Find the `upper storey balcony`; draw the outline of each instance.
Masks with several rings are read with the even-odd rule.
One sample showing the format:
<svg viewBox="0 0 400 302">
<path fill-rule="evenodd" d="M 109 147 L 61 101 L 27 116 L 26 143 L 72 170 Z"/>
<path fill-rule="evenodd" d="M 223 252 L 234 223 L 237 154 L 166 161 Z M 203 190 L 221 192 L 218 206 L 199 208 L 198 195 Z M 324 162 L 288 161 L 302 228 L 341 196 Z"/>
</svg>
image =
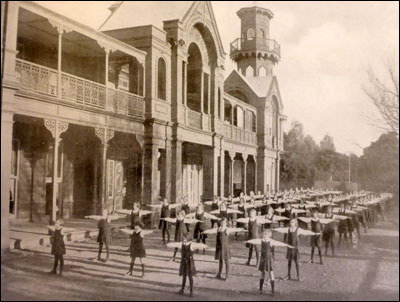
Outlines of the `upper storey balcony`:
<svg viewBox="0 0 400 302">
<path fill-rule="evenodd" d="M 275 61 L 279 61 L 281 57 L 281 48 L 279 43 L 272 39 L 268 39 L 259 37 L 255 37 L 253 38 L 238 38 L 231 43 L 230 52 L 230 56 L 232 60 L 237 61 L 240 56 L 247 56 L 245 55 L 251 56 L 253 52 L 257 56 L 261 55 L 262 57 L 267 56 L 271 58 Z"/>
<path fill-rule="evenodd" d="M 145 53 L 86 26 L 77 23 L 42 7 L 34 3 L 26 2 L 20 2 L 18 20 L 17 43 L 17 53 L 15 65 L 16 74 L 21 90 L 52 98 L 61 104 L 112 114 L 142 118 L 144 117 L 144 73 Z"/>
</svg>

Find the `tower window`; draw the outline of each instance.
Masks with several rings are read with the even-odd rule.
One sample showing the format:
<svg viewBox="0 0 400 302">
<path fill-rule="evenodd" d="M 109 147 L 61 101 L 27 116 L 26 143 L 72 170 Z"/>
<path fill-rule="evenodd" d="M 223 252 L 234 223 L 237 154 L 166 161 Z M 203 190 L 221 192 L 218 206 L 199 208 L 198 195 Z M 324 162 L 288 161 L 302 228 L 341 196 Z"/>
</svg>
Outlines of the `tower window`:
<svg viewBox="0 0 400 302">
<path fill-rule="evenodd" d="M 251 29 L 248 29 L 247 34 L 247 39 L 249 40 L 253 40 L 255 36 L 255 32 L 253 28 L 249 28 Z"/>
<path fill-rule="evenodd" d="M 265 36 L 264 31 L 261 29 L 260 28 L 257 32 L 257 37 L 260 38 L 264 38 Z"/>
<path fill-rule="evenodd" d="M 166 100 L 166 64 L 165 62 L 161 57 L 158 61 L 158 93 L 157 95 L 159 99 Z"/>
</svg>

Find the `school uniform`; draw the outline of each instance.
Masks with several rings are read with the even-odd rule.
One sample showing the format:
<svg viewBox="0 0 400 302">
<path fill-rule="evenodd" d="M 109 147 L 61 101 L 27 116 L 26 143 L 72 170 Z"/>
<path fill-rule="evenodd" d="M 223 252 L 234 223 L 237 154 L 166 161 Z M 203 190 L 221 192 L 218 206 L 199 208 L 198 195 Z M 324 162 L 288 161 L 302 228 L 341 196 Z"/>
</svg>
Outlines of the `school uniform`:
<svg viewBox="0 0 400 302">
<path fill-rule="evenodd" d="M 190 286 L 190 292 L 192 295 L 193 291 L 193 276 L 196 275 L 196 269 L 193 255 L 193 251 L 191 249 L 191 244 L 186 245 L 182 244 L 181 253 L 181 260 L 179 272 L 179 276 L 182 276 L 182 288 L 181 292 L 183 292 L 185 288 L 186 282 L 186 278 L 188 277 L 189 278 Z"/>
<path fill-rule="evenodd" d="M 98 227 L 99 231 L 97 241 L 99 245 L 98 259 L 100 259 L 102 251 L 103 245 L 104 243 L 106 247 L 107 256 L 107 260 L 109 257 L 109 247 L 111 243 L 111 226 L 109 222 L 105 219 L 101 219 L 98 223 Z"/>
<path fill-rule="evenodd" d="M 130 248 L 131 258 L 145 258 L 146 256 L 146 252 L 143 243 L 143 236 L 142 238 L 141 233 L 140 231 L 138 232 L 133 232 L 131 236 L 131 244 Z"/>
<path fill-rule="evenodd" d="M 335 235 L 335 222 L 331 222 L 325 225 L 323 232 L 323 241 L 327 242 L 326 243 L 326 249 L 327 247 L 329 242 L 332 242 L 333 244 L 333 240 Z M 333 214 L 330 214 L 326 213 L 325 216 L 326 219 L 333 219 Z"/>
<path fill-rule="evenodd" d="M 219 209 L 219 205 L 218 202 L 213 202 L 211 205 L 211 211 L 214 211 Z M 211 222 L 211 227 L 214 228 L 214 224 L 217 223 L 218 225 L 218 220 L 212 219 Z"/>
<path fill-rule="evenodd" d="M 256 219 L 252 221 L 249 218 L 248 227 L 248 240 L 257 239 L 259 238 L 259 226 Z M 247 246 L 249 249 L 249 254 L 248 258 L 247 265 L 249 265 L 252 257 L 253 249 L 255 249 L 256 255 L 256 260 L 258 265 L 259 260 L 259 256 L 258 249 L 257 245 L 250 244 L 246 244 L 246 248 Z"/>
<path fill-rule="evenodd" d="M 340 220 L 339 222 L 338 229 L 338 233 L 341 234 L 346 234 L 348 230 L 347 231 L 348 223 L 347 225 L 347 220 L 350 220 L 348 219 L 344 220 Z M 338 214 L 341 215 L 347 216 L 346 215 L 346 211 L 344 210 L 339 210 Z"/>
<path fill-rule="evenodd" d="M 162 229 L 162 237 L 164 245 L 165 243 L 165 233 L 167 234 L 168 242 L 170 241 L 170 235 L 169 230 L 170 226 L 167 220 L 160 219 L 159 225 L 159 229 Z M 161 209 L 161 213 L 160 218 L 170 218 L 170 211 L 169 204 L 167 205 L 162 205 Z"/>
<path fill-rule="evenodd" d="M 191 212 L 189 204 L 182 204 L 181 209 L 181 210 L 185 212 L 185 216 L 186 215 L 190 214 L 190 210 Z"/>
<path fill-rule="evenodd" d="M 268 271 L 269 272 L 273 270 L 272 261 L 272 252 L 273 248 L 270 243 L 271 242 L 266 242 L 262 240 L 261 243 L 261 253 L 260 262 L 258 268 L 259 271 L 262 272 Z"/>
<path fill-rule="evenodd" d="M 51 254 L 54 255 L 54 264 L 52 272 L 53 273 L 55 274 L 57 269 L 58 263 L 59 261 L 60 263 L 60 274 L 61 276 L 64 265 L 64 261 L 63 257 L 66 253 L 65 245 L 62 233 L 62 228 L 58 229 L 56 229 L 52 235 L 51 240 L 52 245 Z"/>
<path fill-rule="evenodd" d="M 322 225 L 320 221 L 318 220 L 311 219 L 311 231 L 315 233 L 319 233 L 322 231 Z M 316 235 L 312 235 L 311 238 L 311 247 L 320 247 L 320 240 L 321 242 L 320 234 Z"/>
<path fill-rule="evenodd" d="M 298 227 L 292 232 L 289 227 L 286 238 L 287 240 L 287 244 L 295 248 L 287 248 L 286 259 L 287 257 L 288 263 L 288 276 L 290 280 L 291 270 L 291 266 L 292 260 L 295 262 L 298 280 L 299 278 L 299 252 L 298 248 L 299 242 L 299 235 L 298 233 L 299 227 Z"/>
<path fill-rule="evenodd" d="M 195 217 L 195 219 L 200 220 L 200 222 L 197 222 L 195 226 L 194 233 L 194 238 L 195 238 L 199 241 L 201 240 L 204 244 L 207 237 L 208 237 L 207 234 L 202 233 L 206 230 L 204 219 L 205 212 L 203 212 L 200 214 L 196 212 Z"/>
<path fill-rule="evenodd" d="M 229 272 L 229 260 L 231 256 L 230 257 L 229 240 L 229 236 L 226 228 L 224 231 L 218 231 L 217 234 L 216 239 L 216 243 L 215 260 L 219 260 L 219 271 L 217 275 L 217 278 L 221 278 L 221 275 L 223 266 L 223 262 L 225 262 L 226 268 L 226 279 L 228 278 Z"/>
<path fill-rule="evenodd" d="M 238 211 L 242 212 L 237 214 L 237 219 L 244 218 L 245 218 L 246 214 L 245 215 L 246 209 L 245 211 L 245 206 L 244 204 L 242 205 L 238 205 Z M 236 223 L 236 227 L 238 228 L 242 228 L 246 225 L 243 223 Z"/>
<path fill-rule="evenodd" d="M 135 211 L 133 210 L 132 209 L 130 220 L 131 218 L 131 229 L 134 229 L 135 225 L 138 224 L 142 226 L 143 224 L 141 220 L 140 213 L 139 215 L 140 211 L 140 210 Z"/>
</svg>

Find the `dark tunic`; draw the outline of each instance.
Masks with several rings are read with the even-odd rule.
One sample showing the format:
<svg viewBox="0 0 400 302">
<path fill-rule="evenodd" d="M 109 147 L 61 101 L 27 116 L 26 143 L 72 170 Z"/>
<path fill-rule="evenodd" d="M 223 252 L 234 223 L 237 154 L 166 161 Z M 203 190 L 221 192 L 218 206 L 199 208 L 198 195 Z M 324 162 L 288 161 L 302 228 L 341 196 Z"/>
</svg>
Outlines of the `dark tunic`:
<svg viewBox="0 0 400 302">
<path fill-rule="evenodd" d="M 279 227 L 279 223 L 277 222 L 274 222 L 270 223 L 264 224 L 264 228 L 275 228 Z M 275 215 L 276 214 L 268 215 L 269 214 L 265 215 L 265 218 L 269 220 L 273 221 L 273 219 Z"/>
<path fill-rule="evenodd" d="M 320 221 L 318 220 L 311 219 L 311 231 L 316 233 L 320 233 L 322 230 L 322 225 Z M 312 235 L 311 238 L 311 246 L 314 247 L 318 247 L 320 244 L 320 240 L 321 236 L 319 235 Z"/>
<path fill-rule="evenodd" d="M 133 232 L 133 233 L 131 236 L 131 245 L 130 249 L 131 253 L 131 258 L 135 258 L 137 257 L 142 258 L 146 257 L 146 254 L 143 243 L 143 239 L 140 234 L 142 232 Z"/>
<path fill-rule="evenodd" d="M 227 210 L 220 210 L 220 212 L 219 216 L 221 219 L 226 218 L 227 220 L 228 216 Z"/>
<path fill-rule="evenodd" d="M 335 222 L 331 222 L 327 224 L 326 224 L 323 231 L 323 239 L 324 241 L 328 241 L 332 238 L 334 237 L 335 233 L 335 228 L 334 230 Z M 325 217 L 325 218 L 329 219 L 333 219 L 333 214 L 328 215 L 326 212 Z"/>
<path fill-rule="evenodd" d="M 134 227 L 137 223 L 138 224 L 142 225 L 142 223 L 140 215 L 139 216 L 140 211 L 134 212 L 132 209 L 131 216 L 131 228 L 134 229 Z"/>
<path fill-rule="evenodd" d="M 238 211 L 242 212 L 243 213 L 238 213 L 237 216 L 238 219 L 243 218 L 245 218 L 245 205 L 238 205 Z M 245 224 L 243 223 L 238 223 L 235 225 L 239 228 L 245 227 L 244 226 Z"/>
<path fill-rule="evenodd" d="M 175 232 L 175 236 L 174 238 L 175 242 L 181 242 L 185 234 L 189 232 L 187 225 L 184 222 L 184 220 L 181 220 L 177 219 L 176 221 Z"/>
<path fill-rule="evenodd" d="M 57 230 L 55 230 L 52 236 L 52 245 L 51 254 L 55 256 L 61 256 L 66 254 L 66 251 L 63 236 L 61 233 L 62 228 Z"/>
<path fill-rule="evenodd" d="M 282 217 L 283 216 L 285 217 L 289 219 L 287 220 L 286 220 L 283 222 L 284 226 L 288 227 L 290 223 L 290 219 L 294 218 L 293 217 L 293 214 L 290 208 L 290 210 L 285 209 L 286 210 L 282 213 Z"/>
<path fill-rule="evenodd" d="M 347 220 L 350 220 L 348 219 L 344 220 L 341 220 L 339 221 L 338 230 L 339 233 L 343 233 L 347 232 L 347 226 L 348 228 Z M 347 216 L 345 210 L 343 211 L 339 210 L 339 215 L 343 215 Z"/>
<path fill-rule="evenodd" d="M 181 253 L 181 260 L 179 272 L 179 276 L 192 274 L 192 276 L 196 274 L 196 271 L 195 264 L 193 256 L 193 252 L 191 249 L 191 244 L 187 245 L 182 244 Z"/>
<path fill-rule="evenodd" d="M 222 261 L 222 260 L 226 261 L 230 259 L 229 241 L 229 237 L 226 229 L 225 231 L 219 231 L 217 232 L 216 241 L 216 248 L 215 259 L 218 260 Z"/>
<path fill-rule="evenodd" d="M 266 215 L 268 212 L 268 206 L 267 204 L 263 204 L 260 208 L 260 215 Z"/>
<path fill-rule="evenodd" d="M 185 216 L 186 215 L 190 214 L 190 206 L 187 204 L 183 204 L 181 208 L 181 210 L 185 212 Z"/>
<path fill-rule="evenodd" d="M 259 238 L 259 225 L 257 223 L 257 219 L 256 219 L 253 221 L 249 220 L 248 225 L 248 240 L 257 239 Z"/>
<path fill-rule="evenodd" d="M 287 248 L 287 253 L 286 257 L 289 261 L 289 259 L 293 260 L 299 257 L 298 245 L 299 241 L 298 234 L 298 228 L 299 230 L 298 226 L 294 232 L 291 232 L 289 227 L 288 231 L 287 236 L 287 244 L 295 248 Z"/>
<path fill-rule="evenodd" d="M 194 229 L 194 238 L 199 239 L 205 239 L 208 237 L 207 234 L 201 233 L 204 232 L 206 230 L 204 220 L 204 216 L 205 212 L 204 212 L 200 214 L 196 212 L 195 217 L 195 219 L 202 221 L 203 222 L 197 222 Z"/>
<path fill-rule="evenodd" d="M 100 243 L 111 244 L 111 227 L 110 223 L 105 220 L 106 219 L 101 219 L 98 223 L 98 227 L 99 231 L 97 241 L 98 242 Z"/>
<path fill-rule="evenodd" d="M 357 208 L 352 208 L 353 211 L 357 213 L 352 215 L 353 224 L 355 229 L 359 229 L 359 224 L 361 219 L 360 218 L 360 214 L 362 214 L 362 211 L 361 213 L 355 210 Z"/>
<path fill-rule="evenodd" d="M 269 273 L 272 269 L 273 271 L 272 262 L 272 252 L 273 246 L 272 248 L 270 242 L 267 242 L 261 241 L 261 256 L 259 265 L 258 269 L 262 272 L 268 271 Z"/>
<path fill-rule="evenodd" d="M 170 210 L 169 205 L 166 206 L 162 205 L 161 210 L 160 218 L 169 218 L 170 216 Z M 164 226 L 168 228 L 169 228 L 169 223 L 167 221 L 160 219 L 159 226 L 160 229 L 164 227 Z"/>
</svg>

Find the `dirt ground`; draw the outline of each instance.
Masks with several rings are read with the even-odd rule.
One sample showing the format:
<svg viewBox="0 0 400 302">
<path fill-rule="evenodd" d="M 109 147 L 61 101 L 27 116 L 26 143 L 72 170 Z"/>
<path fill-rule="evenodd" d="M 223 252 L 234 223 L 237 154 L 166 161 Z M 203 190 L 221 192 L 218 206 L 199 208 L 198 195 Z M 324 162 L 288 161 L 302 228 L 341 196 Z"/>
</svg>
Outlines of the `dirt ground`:
<svg viewBox="0 0 400 302">
<path fill-rule="evenodd" d="M 214 279 L 219 267 L 212 250 L 194 255 L 198 273 L 194 279 L 195 286 L 193 300 L 394 300 L 399 301 L 399 240 L 398 217 L 381 222 L 366 234 L 362 231 L 362 246 L 356 250 L 345 248 L 337 249 L 335 257 L 323 257 L 324 265 L 307 263 L 310 257 L 309 239 L 302 240 L 300 260 L 300 281 L 282 281 L 283 277 L 287 275 L 287 262 L 285 258 L 286 248 L 277 248 L 274 269 L 277 280 L 275 297 L 271 297 L 269 283 L 264 288 L 264 293 L 258 296 L 259 273 L 255 265 L 255 254 L 250 267 L 245 265 L 248 253 L 243 242 L 244 236 L 237 240 L 231 235 L 231 266 L 229 280 L 223 281 Z M 127 249 L 130 241 L 127 235 L 120 233 L 114 233 L 111 249 L 111 259 L 106 263 L 96 261 L 98 245 L 95 240 L 68 243 L 63 277 L 47 273 L 52 269 L 53 259 L 50 253 L 50 247 L 41 247 L 34 250 L 15 250 L 2 260 L 1 273 L 1 299 L 5 301 L 16 300 L 187 300 L 190 296 L 177 294 L 182 280 L 178 275 L 180 256 L 176 262 L 169 261 L 174 251 L 161 245 L 161 232 L 157 230 L 145 239 L 146 253 L 146 275 L 142 280 L 139 264 L 136 264 L 133 277 L 125 275 L 129 267 L 130 259 Z M 206 243 L 215 248 L 215 236 L 210 236 Z M 294 267 L 291 275 L 295 276 Z"/>
</svg>

